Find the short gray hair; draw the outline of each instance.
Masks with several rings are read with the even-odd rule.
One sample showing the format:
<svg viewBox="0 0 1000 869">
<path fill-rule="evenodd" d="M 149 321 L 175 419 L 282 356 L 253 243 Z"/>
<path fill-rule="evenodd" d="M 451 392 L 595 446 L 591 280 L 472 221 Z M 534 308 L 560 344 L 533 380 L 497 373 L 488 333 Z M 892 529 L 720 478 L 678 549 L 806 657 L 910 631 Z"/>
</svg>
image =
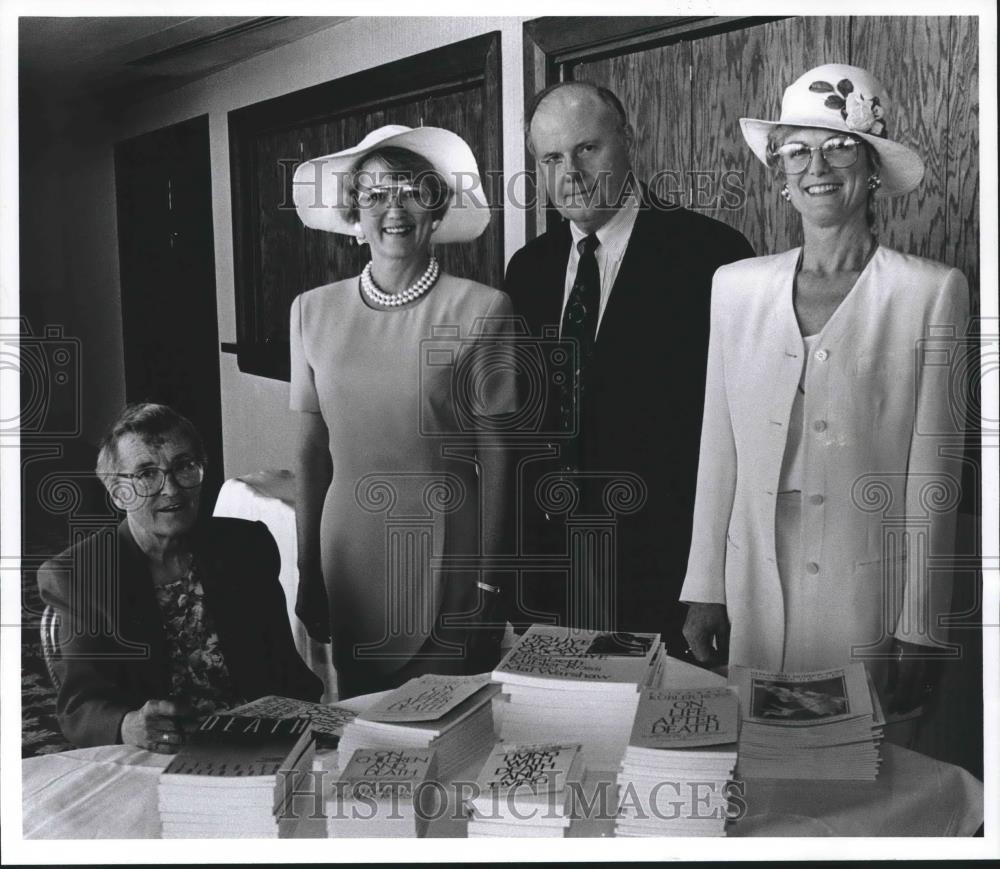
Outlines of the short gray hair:
<svg viewBox="0 0 1000 869">
<path fill-rule="evenodd" d="M 145 441 L 160 435 L 177 432 L 187 438 L 198 460 L 204 462 L 206 457 L 203 441 L 193 424 L 185 417 L 167 405 L 145 402 L 129 404 L 122 412 L 102 439 L 99 449 L 96 464 L 96 473 L 103 482 L 117 473 L 119 466 L 118 444 L 125 435 L 134 434 Z"/>
</svg>

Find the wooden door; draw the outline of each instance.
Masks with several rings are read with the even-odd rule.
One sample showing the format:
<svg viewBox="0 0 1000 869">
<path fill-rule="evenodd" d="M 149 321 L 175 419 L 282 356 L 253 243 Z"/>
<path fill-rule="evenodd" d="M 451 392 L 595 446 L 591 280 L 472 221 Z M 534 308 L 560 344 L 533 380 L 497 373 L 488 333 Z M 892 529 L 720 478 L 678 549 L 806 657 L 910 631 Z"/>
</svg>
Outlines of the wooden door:
<svg viewBox="0 0 1000 869">
<path fill-rule="evenodd" d="M 209 462 L 203 492 L 202 510 L 210 513 L 223 478 L 218 331 L 217 321 L 208 118 L 204 116 L 118 143 L 115 155 L 123 329 L 127 402 L 146 400 L 168 404 L 193 422 L 204 440 Z"/>
</svg>

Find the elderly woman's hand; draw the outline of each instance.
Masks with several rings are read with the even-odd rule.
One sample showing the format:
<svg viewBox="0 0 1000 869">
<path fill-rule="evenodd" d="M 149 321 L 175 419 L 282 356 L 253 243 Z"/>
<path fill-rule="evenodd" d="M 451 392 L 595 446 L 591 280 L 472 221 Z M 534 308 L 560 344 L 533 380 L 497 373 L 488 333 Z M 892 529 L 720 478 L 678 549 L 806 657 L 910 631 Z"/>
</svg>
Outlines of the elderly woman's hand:
<svg viewBox="0 0 1000 869">
<path fill-rule="evenodd" d="M 171 754 L 176 753 L 184 741 L 183 720 L 187 714 L 186 708 L 174 701 L 150 699 L 141 708 L 128 713 L 124 716 L 121 726 L 121 739 L 124 744 L 129 744 L 158 753 Z"/>
</svg>

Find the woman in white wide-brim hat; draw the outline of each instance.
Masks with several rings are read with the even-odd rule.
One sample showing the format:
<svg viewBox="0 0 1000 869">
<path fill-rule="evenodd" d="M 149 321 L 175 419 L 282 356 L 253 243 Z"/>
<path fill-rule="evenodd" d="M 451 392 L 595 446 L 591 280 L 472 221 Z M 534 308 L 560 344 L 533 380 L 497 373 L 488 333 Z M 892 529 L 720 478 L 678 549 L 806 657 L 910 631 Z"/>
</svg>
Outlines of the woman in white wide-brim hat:
<svg viewBox="0 0 1000 869">
<path fill-rule="evenodd" d="M 503 624 L 498 617 L 498 589 L 472 571 L 431 564 L 431 558 L 488 553 L 498 545 L 506 504 L 504 452 L 491 446 L 486 424 L 510 410 L 515 388 L 510 367 L 488 365 L 490 325 L 511 314 L 509 300 L 501 291 L 443 272 L 431 251 L 433 243 L 472 241 L 483 232 L 490 217 L 475 159 L 464 140 L 444 128 L 387 126 L 369 133 L 357 146 L 301 164 L 294 177 L 295 205 L 306 227 L 349 235 L 370 246 L 371 260 L 362 274 L 305 292 L 291 305 L 291 407 L 302 415 L 296 467 L 299 588 L 296 611 L 314 639 L 332 642 L 340 698 L 393 687 L 422 672 L 468 673 L 489 671 L 497 660 Z M 447 446 L 460 437 L 466 448 Z"/>
<path fill-rule="evenodd" d="M 891 710 L 918 706 L 933 686 L 925 658 L 943 650 L 938 616 L 948 610 L 951 583 L 943 571 L 930 572 L 926 555 L 952 553 L 960 469 L 947 456 L 946 442 L 961 449 L 960 420 L 954 419 L 949 379 L 968 317 L 968 283 L 957 269 L 881 246 L 874 232 L 874 204 L 882 197 L 903 195 L 918 187 L 924 166 L 916 152 L 889 137 L 894 121 L 886 92 L 867 70 L 833 63 L 810 70 L 785 90 L 779 120 L 740 119 L 743 135 L 756 156 L 773 171 L 780 194 L 802 217 L 803 247 L 722 267 L 714 277 L 707 389 L 692 543 L 682 599 L 691 604 L 684 633 L 699 660 L 723 657 L 728 643 L 729 663 L 785 671 L 815 670 L 864 660 Z"/>
</svg>

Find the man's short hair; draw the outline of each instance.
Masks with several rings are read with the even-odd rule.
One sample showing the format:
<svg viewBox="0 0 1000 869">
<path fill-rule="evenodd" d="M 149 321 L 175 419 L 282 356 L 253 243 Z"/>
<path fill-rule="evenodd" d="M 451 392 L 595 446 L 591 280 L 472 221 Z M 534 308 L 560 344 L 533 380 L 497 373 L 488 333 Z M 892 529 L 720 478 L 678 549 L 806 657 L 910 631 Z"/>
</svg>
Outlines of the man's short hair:
<svg viewBox="0 0 1000 869">
<path fill-rule="evenodd" d="M 188 440 L 198 460 L 205 461 L 206 457 L 203 441 L 193 424 L 186 418 L 168 406 L 149 402 L 137 402 L 129 405 L 123 410 L 101 442 L 96 463 L 96 473 L 103 482 L 118 472 L 118 443 L 127 434 L 133 434 L 145 441 L 169 433 L 178 432 Z"/>
<path fill-rule="evenodd" d="M 622 129 L 626 128 L 629 122 L 623 105 L 617 95 L 608 88 L 584 81 L 569 81 L 556 82 L 534 95 L 525 112 L 524 133 L 530 145 L 530 129 L 533 118 L 542 102 L 552 93 L 563 88 L 570 87 L 581 88 L 593 94 L 613 110 Z"/>
</svg>

